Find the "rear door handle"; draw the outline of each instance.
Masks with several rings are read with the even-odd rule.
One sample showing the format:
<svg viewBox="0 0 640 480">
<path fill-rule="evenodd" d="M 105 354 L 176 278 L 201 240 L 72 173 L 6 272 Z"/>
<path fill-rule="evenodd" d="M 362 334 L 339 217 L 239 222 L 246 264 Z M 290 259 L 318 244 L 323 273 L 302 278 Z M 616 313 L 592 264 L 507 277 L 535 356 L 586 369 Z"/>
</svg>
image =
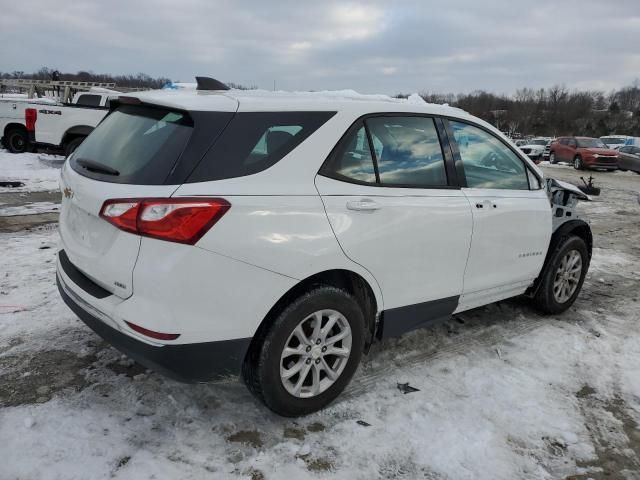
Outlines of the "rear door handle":
<svg viewBox="0 0 640 480">
<path fill-rule="evenodd" d="M 381 205 L 374 201 L 370 199 L 361 199 L 363 200 L 352 201 L 348 201 L 346 205 L 347 209 L 351 210 L 360 211 L 374 211 L 380 209 Z"/>
</svg>

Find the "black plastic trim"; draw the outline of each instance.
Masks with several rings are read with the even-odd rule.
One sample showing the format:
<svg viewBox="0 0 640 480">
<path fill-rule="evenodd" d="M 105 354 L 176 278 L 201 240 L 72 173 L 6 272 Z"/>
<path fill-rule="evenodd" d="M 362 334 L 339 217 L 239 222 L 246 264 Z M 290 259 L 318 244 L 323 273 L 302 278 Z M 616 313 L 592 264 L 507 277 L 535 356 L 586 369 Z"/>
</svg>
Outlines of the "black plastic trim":
<svg viewBox="0 0 640 480">
<path fill-rule="evenodd" d="M 64 250 L 60 250 L 58 253 L 61 267 L 65 273 L 71 280 L 77 286 L 90 295 L 98 299 L 102 299 L 110 296 L 113 294 L 91 280 L 72 264 Z"/>
<path fill-rule="evenodd" d="M 459 300 L 459 295 L 446 298 L 390 309 L 382 311 L 382 327 L 378 334 L 379 339 L 399 336 L 405 333 L 428 325 L 434 322 L 448 319 L 458 306 Z"/>
<path fill-rule="evenodd" d="M 232 375 L 239 375 L 251 338 L 243 338 L 213 342 L 172 345 L 155 346 L 142 342 L 111 327 L 92 315 L 75 302 L 63 289 L 60 278 L 56 276 L 56 280 L 59 292 L 65 302 L 78 317 L 97 334 L 121 352 L 148 368 L 176 380 L 188 383 L 206 382 L 215 380 Z"/>
</svg>

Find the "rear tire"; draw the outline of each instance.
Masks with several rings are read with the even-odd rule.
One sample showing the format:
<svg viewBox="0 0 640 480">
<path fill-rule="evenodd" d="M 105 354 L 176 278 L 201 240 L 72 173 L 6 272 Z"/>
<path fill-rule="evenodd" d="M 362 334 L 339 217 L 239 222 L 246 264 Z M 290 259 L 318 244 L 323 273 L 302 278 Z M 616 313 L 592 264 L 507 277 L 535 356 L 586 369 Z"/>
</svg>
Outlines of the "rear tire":
<svg viewBox="0 0 640 480">
<path fill-rule="evenodd" d="M 556 314 L 566 311 L 575 301 L 581 290 L 589 265 L 590 260 L 586 243 L 582 238 L 574 235 L 570 235 L 561 239 L 556 246 L 547 264 L 543 269 L 541 282 L 533 300 L 535 307 L 547 314 Z"/>
<path fill-rule="evenodd" d="M 584 165 L 582 160 L 580 156 L 577 156 L 574 158 L 573 165 L 576 170 L 584 170 Z"/>
<path fill-rule="evenodd" d="M 271 410 L 283 416 L 290 417 L 305 415 L 321 409 L 334 400 L 347 385 L 359 365 L 364 348 L 365 334 L 365 322 L 363 314 L 356 299 L 346 292 L 332 286 L 319 286 L 300 296 L 280 312 L 260 343 L 251 348 L 243 366 L 243 378 L 250 391 Z M 343 334 L 345 340 L 330 341 Z M 315 330 L 319 318 L 321 328 Z"/>
<path fill-rule="evenodd" d="M 65 157 L 67 157 L 73 153 L 77 148 L 84 140 L 87 137 L 77 137 L 69 141 L 65 146 Z"/>
<path fill-rule="evenodd" d="M 28 135 L 26 130 L 18 128 L 14 128 L 9 130 L 6 135 L 5 142 L 7 148 L 9 152 L 18 154 L 27 152 L 30 147 L 30 143 Z"/>
<path fill-rule="evenodd" d="M 555 152 L 551 152 L 549 156 L 549 163 L 552 164 L 556 164 L 557 162 L 555 154 Z"/>
</svg>

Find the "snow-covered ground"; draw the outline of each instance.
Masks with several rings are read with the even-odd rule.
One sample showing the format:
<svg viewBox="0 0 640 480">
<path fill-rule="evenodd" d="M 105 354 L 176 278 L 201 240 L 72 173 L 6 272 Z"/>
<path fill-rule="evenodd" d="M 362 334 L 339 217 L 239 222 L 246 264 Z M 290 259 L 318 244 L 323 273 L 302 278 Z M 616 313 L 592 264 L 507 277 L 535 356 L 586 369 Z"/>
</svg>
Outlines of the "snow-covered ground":
<svg viewBox="0 0 640 480">
<path fill-rule="evenodd" d="M 64 158 L 56 156 L 32 153 L 22 154 L 12 154 L 7 151 L 0 148 L 0 181 L 21 181 L 25 186 L 17 187 L 4 187 L 0 186 L 0 193 L 8 191 L 19 192 L 53 191 L 58 189 L 58 182 L 60 174 L 59 168 Z"/>
<path fill-rule="evenodd" d="M 0 245 L 4 252 L 0 282 L 0 479 L 181 478 L 303 479 L 308 478 L 489 479 L 640 478 L 640 206 L 637 201 L 640 176 L 595 173 L 604 193 L 581 209 L 592 222 L 596 245 L 591 270 L 577 304 L 565 315 L 545 317 L 534 312 L 524 300 L 517 299 L 470 311 L 443 324 L 374 346 L 346 392 L 325 411 L 296 420 L 278 418 L 255 401 L 240 382 L 206 385 L 182 385 L 147 371 L 127 360 L 84 326 L 60 300 L 54 282 L 57 230 L 54 224 L 0 235 Z M 35 188 L 56 178 L 59 170 L 39 165 L 32 155 L 14 157 L 28 185 Z M 553 167 L 546 172 L 576 183 L 579 175 L 570 168 Z M 420 391 L 403 395 L 397 388 L 397 382 L 408 382 Z M 0 150 L 0 178 L 11 169 Z"/>
</svg>

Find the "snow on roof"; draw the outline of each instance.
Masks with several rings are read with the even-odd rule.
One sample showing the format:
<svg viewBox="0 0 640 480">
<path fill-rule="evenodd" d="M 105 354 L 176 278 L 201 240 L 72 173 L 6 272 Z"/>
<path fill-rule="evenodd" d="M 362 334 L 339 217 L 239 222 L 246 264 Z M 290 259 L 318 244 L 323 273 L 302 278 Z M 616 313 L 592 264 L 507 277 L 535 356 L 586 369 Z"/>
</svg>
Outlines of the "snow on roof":
<svg viewBox="0 0 640 480">
<path fill-rule="evenodd" d="M 392 111 L 436 113 L 445 114 L 454 112 L 458 115 L 467 114 L 463 110 L 444 105 L 426 103 L 419 94 L 415 93 L 406 98 L 396 98 L 382 94 L 362 94 L 350 89 L 331 91 L 288 91 L 246 90 L 232 89 L 224 91 L 206 91 L 189 88 L 166 89 L 132 93 L 122 96 L 135 97 L 141 100 L 176 108 L 192 110 L 243 111 L 269 111 L 289 109 L 345 110 L 349 109 L 361 111 Z"/>
</svg>

